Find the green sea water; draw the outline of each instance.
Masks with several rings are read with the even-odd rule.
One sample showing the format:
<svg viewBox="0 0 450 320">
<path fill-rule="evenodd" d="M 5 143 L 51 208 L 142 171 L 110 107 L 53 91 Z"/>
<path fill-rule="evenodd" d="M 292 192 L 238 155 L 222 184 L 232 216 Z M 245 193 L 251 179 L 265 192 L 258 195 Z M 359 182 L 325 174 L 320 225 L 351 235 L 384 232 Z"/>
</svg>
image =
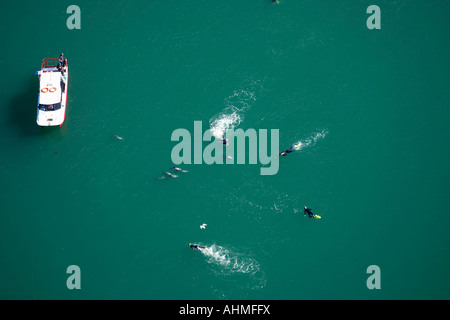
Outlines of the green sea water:
<svg viewBox="0 0 450 320">
<path fill-rule="evenodd" d="M 448 1 L 344 1 L 280 0 L 275 6 L 270 0 L 222 1 L 91 1 L 79 0 L 75 3 L 62 1 L 0 2 L 0 110 L 0 299 L 450 299 L 450 232 L 449 167 L 450 159 L 450 30 Z M 171 133 L 181 127 L 193 132 L 194 121 L 202 121 L 204 130 L 229 120 L 235 129 L 279 129 L 280 152 L 301 141 L 304 148 L 279 159 L 279 172 L 275 175 L 260 176 L 260 164 L 210 165 L 178 165 L 189 171 L 174 179 L 157 179 L 173 165 Z M 39 83 L 36 73 L 45 57 L 58 57 L 61 51 L 67 56 L 70 74 L 67 117 L 62 127 L 42 128 L 35 123 Z M 381 8 L 381 30 L 368 30 L 366 8 L 373 3 Z M 68 30 L 66 8 L 73 3 L 81 8 L 81 29 Z M 66 285 L 68 265 L 81 267 L 81 290 L 69 290 Z M 372 264 L 380 267 L 381 289 L 368 290 L 366 269 Z M 303 217 L 303 205 L 322 216 L 321 220 Z M 208 254 L 192 250 L 186 244 L 197 243 L 210 247 Z"/>
</svg>

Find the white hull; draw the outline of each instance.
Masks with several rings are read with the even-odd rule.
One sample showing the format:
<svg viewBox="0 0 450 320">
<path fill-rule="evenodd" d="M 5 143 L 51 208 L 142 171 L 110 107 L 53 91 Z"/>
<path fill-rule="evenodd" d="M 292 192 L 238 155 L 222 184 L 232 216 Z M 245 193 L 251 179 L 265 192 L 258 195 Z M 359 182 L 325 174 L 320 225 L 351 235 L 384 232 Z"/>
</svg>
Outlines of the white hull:
<svg viewBox="0 0 450 320">
<path fill-rule="evenodd" d="M 48 108 L 40 108 L 40 103 L 38 100 L 37 112 L 37 116 L 36 121 L 39 126 L 60 126 L 64 123 L 65 118 L 67 103 L 68 84 L 69 76 L 68 68 L 66 65 L 65 72 L 65 76 L 61 79 L 65 80 L 64 91 L 60 90 L 60 100 L 56 102 L 61 104 L 60 108 L 56 110 L 44 110 Z M 40 95 L 39 99 L 41 102 L 42 98 L 41 95 L 48 94 L 47 91 L 45 94 L 40 88 Z M 58 78 L 58 83 L 54 86 L 60 85 L 60 81 Z M 42 75 L 42 71 L 37 73 Z M 56 71 L 54 75 L 58 74 Z"/>
<path fill-rule="evenodd" d="M 65 119 L 65 106 L 61 106 L 61 109 L 56 111 L 42 111 L 38 109 L 37 114 L 37 124 L 40 126 L 61 126 L 63 123 Z"/>
</svg>

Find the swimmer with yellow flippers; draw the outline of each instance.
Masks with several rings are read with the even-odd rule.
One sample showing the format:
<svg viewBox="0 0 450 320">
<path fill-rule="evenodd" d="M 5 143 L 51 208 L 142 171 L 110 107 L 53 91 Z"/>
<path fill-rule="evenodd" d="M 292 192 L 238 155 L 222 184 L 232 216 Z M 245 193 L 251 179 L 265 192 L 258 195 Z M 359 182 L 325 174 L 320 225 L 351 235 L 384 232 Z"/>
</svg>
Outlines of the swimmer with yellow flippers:
<svg viewBox="0 0 450 320">
<path fill-rule="evenodd" d="M 312 213 L 311 209 L 305 206 L 304 207 L 304 215 L 305 217 L 307 213 L 310 219 L 311 218 L 313 217 L 317 219 L 321 219 L 321 216 L 317 215 L 313 213 Z"/>
</svg>

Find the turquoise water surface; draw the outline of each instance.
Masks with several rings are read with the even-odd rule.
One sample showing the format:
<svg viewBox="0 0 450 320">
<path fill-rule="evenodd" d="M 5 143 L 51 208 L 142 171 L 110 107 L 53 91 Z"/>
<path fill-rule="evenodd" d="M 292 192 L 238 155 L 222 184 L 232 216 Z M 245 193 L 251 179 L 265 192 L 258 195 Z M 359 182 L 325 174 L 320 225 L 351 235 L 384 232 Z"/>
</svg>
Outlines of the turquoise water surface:
<svg viewBox="0 0 450 320">
<path fill-rule="evenodd" d="M 0 2 L 1 71 L 0 112 L 0 299 L 449 299 L 450 235 L 449 165 L 450 111 L 450 30 L 448 1 L 344 1 L 280 0 L 277 5 L 268 0 L 228 1 L 78 1 L 74 3 L 55 1 Z M 171 151 L 177 143 L 170 139 L 175 129 L 183 128 L 194 134 L 194 121 L 202 121 L 203 130 L 248 129 L 279 129 L 279 153 L 300 141 L 303 148 L 280 159 L 276 175 L 260 175 L 261 164 L 179 164 L 188 172 L 161 179 L 172 165 Z M 58 57 L 61 51 L 67 57 L 70 71 L 67 117 L 62 127 L 42 128 L 35 123 L 39 81 L 35 73 L 45 57 Z M 373 3 L 381 8 L 381 29 L 368 30 L 366 8 Z M 68 290 L 66 268 L 75 264 L 81 269 L 81 290 Z M 381 267 L 381 289 L 368 290 L 366 269 L 372 264 Z M 67 7 L 75 3 L 81 10 L 81 29 L 67 29 Z M 304 205 L 323 217 L 319 220 L 303 216 Z M 211 248 L 206 252 L 190 250 L 187 243 L 197 243 Z"/>
</svg>

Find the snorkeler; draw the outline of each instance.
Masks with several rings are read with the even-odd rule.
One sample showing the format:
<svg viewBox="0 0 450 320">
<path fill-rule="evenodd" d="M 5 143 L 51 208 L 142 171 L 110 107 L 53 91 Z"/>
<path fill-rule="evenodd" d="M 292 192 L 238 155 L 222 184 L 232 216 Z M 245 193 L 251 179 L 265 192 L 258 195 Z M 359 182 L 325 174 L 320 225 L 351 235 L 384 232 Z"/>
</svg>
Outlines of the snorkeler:
<svg viewBox="0 0 450 320">
<path fill-rule="evenodd" d="M 305 205 L 304 208 L 304 215 L 305 217 L 307 213 L 309 217 L 312 218 L 314 215 L 311 210 L 311 209 L 306 207 Z"/>
<path fill-rule="evenodd" d="M 224 145 L 228 145 L 228 138 L 227 140 L 223 134 L 222 137 L 222 142 Z"/>
<path fill-rule="evenodd" d="M 281 152 L 280 155 L 283 156 L 287 155 L 287 154 L 295 151 L 300 150 L 301 142 L 300 142 L 296 144 L 295 144 L 285 151 Z"/>
<path fill-rule="evenodd" d="M 311 209 L 305 206 L 304 207 L 304 215 L 305 217 L 307 213 L 310 219 L 311 218 L 313 217 L 317 219 L 321 219 L 321 217 L 320 216 L 313 213 L 312 213 Z"/>
<path fill-rule="evenodd" d="M 200 251 L 205 250 L 207 251 L 209 249 L 206 247 L 194 244 L 190 244 L 189 242 L 188 246 L 192 249 Z"/>
<path fill-rule="evenodd" d="M 292 146 L 291 148 L 287 149 L 287 150 L 280 153 L 281 156 L 285 156 L 285 155 L 294 151 Z"/>
</svg>

